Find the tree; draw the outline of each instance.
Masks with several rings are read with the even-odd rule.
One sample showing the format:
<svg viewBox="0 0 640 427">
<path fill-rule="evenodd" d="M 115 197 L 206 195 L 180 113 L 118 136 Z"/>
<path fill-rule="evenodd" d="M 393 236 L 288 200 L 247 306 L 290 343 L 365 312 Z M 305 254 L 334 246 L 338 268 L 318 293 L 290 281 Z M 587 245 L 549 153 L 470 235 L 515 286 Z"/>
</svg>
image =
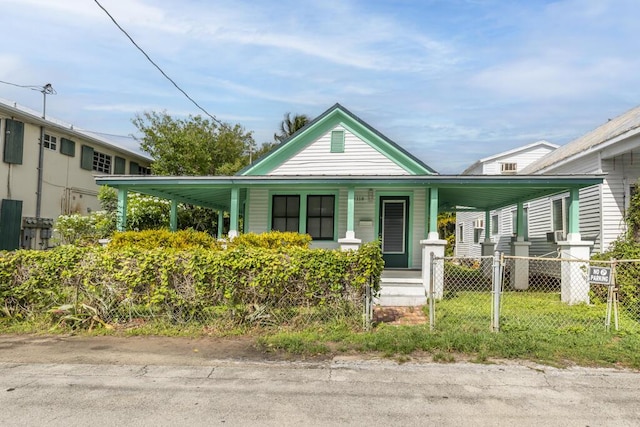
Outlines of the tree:
<svg viewBox="0 0 640 427">
<path fill-rule="evenodd" d="M 302 114 L 295 114 L 291 119 L 291 113 L 287 112 L 284 116 L 284 118 L 280 125 L 280 133 L 274 133 L 274 140 L 278 142 L 282 142 L 291 136 L 306 125 L 310 120 L 309 116 Z"/>
<path fill-rule="evenodd" d="M 159 175 L 232 175 L 248 163 L 248 152 L 255 149 L 255 143 L 251 132 L 247 132 L 241 125 L 218 124 L 200 116 L 190 116 L 186 119 L 173 118 L 165 112 L 146 112 L 139 114 L 131 121 L 144 136 L 139 139 L 141 149 L 153 157 L 152 169 L 153 173 Z"/>
</svg>

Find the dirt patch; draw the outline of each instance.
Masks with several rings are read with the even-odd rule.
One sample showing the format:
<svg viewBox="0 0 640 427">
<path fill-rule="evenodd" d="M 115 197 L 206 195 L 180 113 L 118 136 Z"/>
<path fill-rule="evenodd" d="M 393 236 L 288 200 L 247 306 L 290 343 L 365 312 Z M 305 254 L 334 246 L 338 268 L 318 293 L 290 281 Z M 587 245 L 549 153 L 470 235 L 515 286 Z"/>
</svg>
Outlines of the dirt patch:
<svg viewBox="0 0 640 427">
<path fill-rule="evenodd" d="M 72 363 L 85 364 L 168 365 L 206 365 L 215 360 L 263 361 L 310 360 L 301 356 L 294 356 L 280 351 L 266 351 L 257 345 L 254 337 L 214 338 L 210 337 L 196 338 L 166 337 L 130 337 L 96 336 L 91 337 L 67 336 L 4 335 L 0 335 L 0 362 L 15 363 Z M 331 355 L 313 357 L 313 360 L 330 359 Z"/>
</svg>

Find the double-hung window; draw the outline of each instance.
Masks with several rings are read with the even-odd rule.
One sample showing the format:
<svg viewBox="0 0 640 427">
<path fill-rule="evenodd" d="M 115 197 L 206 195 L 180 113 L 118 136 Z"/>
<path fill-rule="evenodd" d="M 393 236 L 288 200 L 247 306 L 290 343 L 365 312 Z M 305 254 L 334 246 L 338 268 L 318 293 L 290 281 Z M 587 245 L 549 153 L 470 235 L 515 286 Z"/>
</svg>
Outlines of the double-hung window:
<svg viewBox="0 0 640 427">
<path fill-rule="evenodd" d="M 281 231 L 299 232 L 300 200 L 300 195 L 274 195 L 272 203 L 272 230 Z"/>
<path fill-rule="evenodd" d="M 315 240 L 334 240 L 335 236 L 334 232 L 335 228 L 335 195 L 297 195 L 274 195 L 272 198 L 272 205 L 271 216 L 272 220 L 271 229 L 278 231 L 301 232 L 309 234 Z"/>
<path fill-rule="evenodd" d="M 334 216 L 335 196 L 331 195 L 309 195 L 307 198 L 307 213 L 306 232 L 315 240 L 333 240 L 334 236 Z"/>
</svg>

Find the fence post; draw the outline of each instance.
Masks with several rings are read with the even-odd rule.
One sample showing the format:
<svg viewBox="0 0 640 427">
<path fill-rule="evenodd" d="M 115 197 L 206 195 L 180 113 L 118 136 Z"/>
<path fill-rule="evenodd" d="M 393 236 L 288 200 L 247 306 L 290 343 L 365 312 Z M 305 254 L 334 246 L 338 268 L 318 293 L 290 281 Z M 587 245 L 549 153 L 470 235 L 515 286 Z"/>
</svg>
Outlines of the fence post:
<svg viewBox="0 0 640 427">
<path fill-rule="evenodd" d="M 500 298 L 502 286 L 502 269 L 501 267 L 502 261 L 500 252 L 496 251 L 493 258 L 493 278 L 492 282 L 493 286 L 492 293 L 492 315 L 491 328 L 493 332 L 498 332 L 500 328 L 499 319 L 500 321 Z"/>
<path fill-rule="evenodd" d="M 365 291 L 364 318 L 364 330 L 369 331 L 371 327 L 372 317 L 372 300 L 371 281 L 370 277 L 369 280 L 365 287 Z"/>
<path fill-rule="evenodd" d="M 435 326 L 435 297 L 434 293 L 435 271 L 435 255 L 432 251 L 430 254 L 430 276 L 428 296 L 429 306 L 429 318 L 430 330 L 433 330 Z"/>
</svg>

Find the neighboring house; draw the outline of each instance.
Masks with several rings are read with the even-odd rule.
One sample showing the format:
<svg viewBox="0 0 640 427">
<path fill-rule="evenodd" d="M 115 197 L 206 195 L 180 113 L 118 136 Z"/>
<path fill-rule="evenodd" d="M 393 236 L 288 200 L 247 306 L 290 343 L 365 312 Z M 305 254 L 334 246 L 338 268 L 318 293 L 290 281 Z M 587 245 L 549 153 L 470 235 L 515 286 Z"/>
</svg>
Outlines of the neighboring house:
<svg viewBox="0 0 640 427">
<path fill-rule="evenodd" d="M 380 239 L 386 269 L 416 270 L 417 296 L 411 303 L 424 303 L 424 286 L 429 283 L 430 254 L 443 255 L 446 242 L 439 238 L 437 227 L 437 212 L 450 211 L 461 205 L 480 211 L 484 211 L 512 205 L 532 194 L 540 196 L 566 191 L 577 194 L 577 189 L 602 182 L 601 178 L 590 175 L 565 177 L 516 176 L 442 176 L 339 104 L 336 104 L 263 157 L 234 176 L 190 177 L 154 177 L 98 176 L 95 181 L 118 189 L 119 229 L 126 223 L 126 205 L 128 191 L 163 197 L 171 201 L 170 225 L 173 230 L 177 225 L 177 203 L 185 202 L 229 213 L 229 237 L 245 232 L 263 233 L 271 230 L 294 231 L 311 234 L 313 247 L 348 250 L 356 248 L 362 243 Z M 398 300 L 389 304 L 398 305 Z"/>
<path fill-rule="evenodd" d="M 605 252 L 610 245 L 625 229 L 624 217 L 630 198 L 636 190 L 636 183 L 640 177 L 640 107 L 636 107 L 620 116 L 610 120 L 588 133 L 552 151 L 518 170 L 518 174 L 528 176 L 537 175 L 604 174 L 604 180 L 601 184 L 579 190 L 579 231 L 583 240 L 593 242 L 591 252 Z M 533 256 L 548 256 L 557 253 L 558 243 L 569 239 L 569 191 L 547 197 L 538 197 L 526 203 L 524 239 L 530 243 L 529 254 Z M 490 240 L 497 245 L 496 249 L 510 253 L 509 244 L 513 236 L 513 206 L 499 211 L 491 211 Z M 473 228 L 473 221 L 484 218 L 482 213 L 475 214 L 460 214 L 459 226 L 464 229 Z M 459 244 L 456 254 L 478 256 L 480 244 Z M 476 225 L 484 227 L 488 225 L 477 220 Z M 478 170 L 475 164 L 467 170 Z M 465 233 L 463 240 L 472 239 Z"/>
<path fill-rule="evenodd" d="M 487 230 L 491 240 L 495 245 L 494 249 L 503 252 L 510 253 L 513 234 L 515 233 L 516 205 L 490 211 L 489 217 L 490 221 L 487 225 L 485 212 L 459 212 L 456 216 L 456 232 L 455 255 L 476 257 L 481 255 L 481 244 L 486 240 Z M 558 146 L 547 141 L 542 140 L 493 155 L 479 160 L 464 171 L 462 175 L 515 175 L 536 161 L 554 151 Z M 526 224 L 527 218 L 528 206 L 524 206 Z"/>
<path fill-rule="evenodd" d="M 584 239 L 594 241 L 593 252 L 605 252 L 614 240 L 626 229 L 624 217 L 637 182 L 640 176 L 640 105 L 607 122 L 588 133 L 570 142 L 525 168 L 522 174 L 605 174 L 604 180 L 602 184 L 580 190 L 580 231 Z M 531 254 L 536 255 L 545 254 L 554 247 L 554 241 L 567 238 L 567 227 L 568 195 L 564 193 L 555 197 L 538 199 L 530 203 L 529 235 L 532 242 Z"/>
<path fill-rule="evenodd" d="M 49 247 L 54 221 L 59 215 L 75 213 L 86 214 L 101 208 L 97 196 L 99 188 L 95 183 L 94 174 L 149 174 L 150 158 L 117 146 L 101 137 L 75 129 L 70 125 L 42 118 L 27 110 L 0 102 L 0 131 L 2 135 L 3 158 L 0 168 L 0 191 L 2 195 L 0 209 L 0 249 L 10 249 L 24 248 L 43 249 Z"/>
</svg>

